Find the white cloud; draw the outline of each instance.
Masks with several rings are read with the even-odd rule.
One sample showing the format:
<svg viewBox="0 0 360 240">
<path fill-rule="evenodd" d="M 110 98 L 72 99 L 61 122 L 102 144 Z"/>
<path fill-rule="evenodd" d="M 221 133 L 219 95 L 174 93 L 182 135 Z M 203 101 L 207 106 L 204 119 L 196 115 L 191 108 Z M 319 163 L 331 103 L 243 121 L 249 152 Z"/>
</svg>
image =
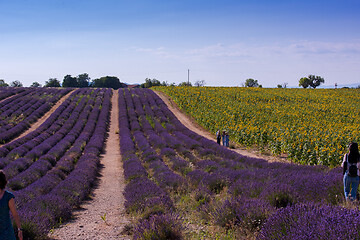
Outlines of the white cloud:
<svg viewBox="0 0 360 240">
<path fill-rule="evenodd" d="M 191 56 L 204 57 L 233 57 L 246 58 L 251 57 L 252 54 L 251 54 L 254 49 L 241 43 L 231 45 L 227 45 L 219 43 L 214 45 L 205 46 L 201 48 L 193 49 L 188 50 L 186 53 Z"/>
<path fill-rule="evenodd" d="M 172 58 L 178 58 L 178 56 L 176 54 L 172 53 L 164 47 L 150 48 L 136 47 L 132 47 L 131 49 L 136 52 L 141 53 L 145 53 L 149 54 L 163 58 L 167 59 Z"/>
<path fill-rule="evenodd" d="M 300 41 L 294 43 L 266 45 L 255 45 L 240 43 L 229 45 L 219 43 L 214 45 L 205 46 L 201 48 L 193 49 L 187 51 L 187 54 L 197 57 L 232 57 L 245 58 L 274 57 L 288 55 L 319 55 L 317 56 L 326 55 L 335 55 L 342 56 L 347 55 L 360 56 L 360 41 L 354 42 L 320 42 Z"/>
<path fill-rule="evenodd" d="M 305 54 L 313 54 L 317 55 L 328 54 L 338 54 L 343 55 L 345 54 L 356 55 L 360 53 L 360 41 L 354 42 L 318 42 L 312 41 L 314 42 L 306 41 L 300 41 L 302 42 L 295 43 L 290 45 L 289 47 L 294 53 Z"/>
</svg>

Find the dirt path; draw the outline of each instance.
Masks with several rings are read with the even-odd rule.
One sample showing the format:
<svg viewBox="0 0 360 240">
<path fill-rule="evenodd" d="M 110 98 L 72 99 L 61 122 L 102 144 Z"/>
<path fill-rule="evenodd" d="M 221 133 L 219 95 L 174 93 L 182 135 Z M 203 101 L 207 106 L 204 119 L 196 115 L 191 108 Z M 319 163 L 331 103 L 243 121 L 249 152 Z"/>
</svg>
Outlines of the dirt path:
<svg viewBox="0 0 360 240">
<path fill-rule="evenodd" d="M 8 97 L 1 100 L 0 99 L 0 103 L 7 100 L 8 99 L 12 98 L 13 97 L 17 95 L 15 93 L 14 95 L 8 96 Z"/>
<path fill-rule="evenodd" d="M 48 236 L 52 239 L 92 239 L 102 240 L 121 239 L 131 239 L 121 234 L 123 227 L 130 221 L 126 218 L 124 204 L 125 200 L 123 194 L 125 186 L 125 182 L 123 174 L 119 144 L 119 138 L 117 133 L 118 129 L 118 91 L 113 91 L 111 116 L 110 125 L 109 136 L 106 143 L 106 151 L 101 160 L 103 167 L 100 173 L 101 175 L 98 186 L 93 192 L 90 200 L 81 205 L 81 209 L 74 212 L 72 220 L 59 228 L 52 231 Z"/>
<path fill-rule="evenodd" d="M 182 111 L 172 99 L 164 93 L 159 91 L 154 91 L 165 103 L 168 107 L 174 114 L 184 126 L 185 126 L 196 133 L 211 140 L 216 141 L 215 135 L 211 133 L 198 124 L 193 118 Z M 245 156 L 264 159 L 271 162 L 290 162 L 284 157 L 278 157 L 269 155 L 265 155 L 260 153 L 255 150 L 239 147 L 235 147 L 237 148 L 232 150 L 240 154 Z"/>
<path fill-rule="evenodd" d="M 31 127 L 24 132 L 22 134 L 11 141 L 9 143 L 18 139 L 25 136 L 31 132 L 35 130 L 48 119 L 53 112 L 75 91 L 76 90 L 74 90 L 65 95 L 57 101 L 57 103 L 47 112 L 39 119 L 34 123 L 31 126 Z M 4 145 L 5 144 L 0 144 L 0 147 Z"/>
</svg>

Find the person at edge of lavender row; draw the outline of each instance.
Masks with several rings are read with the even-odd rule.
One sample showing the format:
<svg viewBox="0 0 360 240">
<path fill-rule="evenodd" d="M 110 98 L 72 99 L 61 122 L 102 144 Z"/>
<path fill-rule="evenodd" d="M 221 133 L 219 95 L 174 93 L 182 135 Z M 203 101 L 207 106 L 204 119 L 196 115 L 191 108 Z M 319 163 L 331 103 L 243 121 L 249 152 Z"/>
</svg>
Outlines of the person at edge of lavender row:
<svg viewBox="0 0 360 240">
<path fill-rule="evenodd" d="M 228 131 L 223 131 L 222 135 L 223 145 L 223 146 L 228 147 L 229 147 L 229 136 L 227 132 Z"/>
<path fill-rule="evenodd" d="M 16 240 L 15 236 L 14 231 L 10 217 L 10 215 L 9 211 L 11 211 L 13 217 L 18 228 L 18 238 L 21 240 L 23 239 L 22 231 L 20 222 L 20 218 L 16 210 L 16 208 L 13 194 L 5 189 L 7 182 L 6 176 L 4 172 L 0 169 L 0 239 L 5 240 Z"/>
<path fill-rule="evenodd" d="M 218 129 L 216 133 L 217 142 L 220 146 L 221 139 L 222 135 L 221 137 L 221 133 L 219 129 Z"/>
<path fill-rule="evenodd" d="M 358 146 L 359 145 L 355 142 L 351 142 L 349 145 L 349 152 L 344 155 L 343 161 L 341 165 L 343 168 L 343 175 L 344 191 L 346 200 L 348 200 L 352 201 L 357 199 L 357 193 L 359 184 L 359 180 L 360 172 L 359 173 L 360 165 L 360 156 Z"/>
</svg>

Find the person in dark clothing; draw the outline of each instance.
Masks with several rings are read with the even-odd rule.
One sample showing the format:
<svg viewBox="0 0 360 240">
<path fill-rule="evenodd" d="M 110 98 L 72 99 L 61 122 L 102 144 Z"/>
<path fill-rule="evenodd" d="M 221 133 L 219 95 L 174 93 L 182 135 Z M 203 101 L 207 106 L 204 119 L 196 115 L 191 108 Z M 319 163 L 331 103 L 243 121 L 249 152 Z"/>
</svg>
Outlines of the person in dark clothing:
<svg viewBox="0 0 360 240">
<path fill-rule="evenodd" d="M 217 142 L 220 146 L 221 138 L 221 134 L 220 130 L 217 130 L 216 135 Z"/>
<path fill-rule="evenodd" d="M 7 182 L 7 180 L 5 174 L 1 169 L 0 172 L 0 239 L 3 240 L 16 240 L 10 216 L 10 210 L 18 228 L 18 238 L 21 240 L 23 239 L 22 232 L 19 215 L 17 213 L 13 194 L 5 189 Z"/>
<path fill-rule="evenodd" d="M 352 141 L 349 145 L 349 152 L 345 154 L 343 160 L 342 164 L 344 177 L 343 179 L 344 187 L 344 192 L 346 200 L 348 200 L 352 201 L 356 199 L 357 192 L 359 184 L 359 176 L 360 160 L 360 156 L 358 148 L 358 144 Z"/>
<path fill-rule="evenodd" d="M 229 135 L 226 131 L 225 133 L 225 146 L 228 147 L 229 147 Z"/>
<path fill-rule="evenodd" d="M 222 140 L 223 146 L 226 146 L 226 131 L 223 131 L 222 134 Z"/>
</svg>

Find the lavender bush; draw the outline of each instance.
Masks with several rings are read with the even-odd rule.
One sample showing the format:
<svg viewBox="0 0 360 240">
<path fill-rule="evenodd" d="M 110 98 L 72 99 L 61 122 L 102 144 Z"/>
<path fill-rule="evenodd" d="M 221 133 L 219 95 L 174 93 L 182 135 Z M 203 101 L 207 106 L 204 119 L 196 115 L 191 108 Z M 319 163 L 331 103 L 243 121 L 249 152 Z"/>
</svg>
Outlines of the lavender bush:
<svg viewBox="0 0 360 240">
<path fill-rule="evenodd" d="M 182 234 L 184 228 L 179 217 L 171 214 L 162 214 L 160 215 L 153 215 L 148 219 L 142 220 L 135 226 L 133 239 L 140 240 L 155 240 L 153 239 L 162 240 L 179 240 L 184 239 L 183 232 Z"/>
<path fill-rule="evenodd" d="M 293 206 L 281 209 L 267 219 L 259 234 L 258 239 L 350 239 L 359 239 L 360 233 L 360 212 L 356 209 L 350 209 L 338 206 L 328 205 L 324 205 L 309 203 L 297 204 Z"/>
</svg>

